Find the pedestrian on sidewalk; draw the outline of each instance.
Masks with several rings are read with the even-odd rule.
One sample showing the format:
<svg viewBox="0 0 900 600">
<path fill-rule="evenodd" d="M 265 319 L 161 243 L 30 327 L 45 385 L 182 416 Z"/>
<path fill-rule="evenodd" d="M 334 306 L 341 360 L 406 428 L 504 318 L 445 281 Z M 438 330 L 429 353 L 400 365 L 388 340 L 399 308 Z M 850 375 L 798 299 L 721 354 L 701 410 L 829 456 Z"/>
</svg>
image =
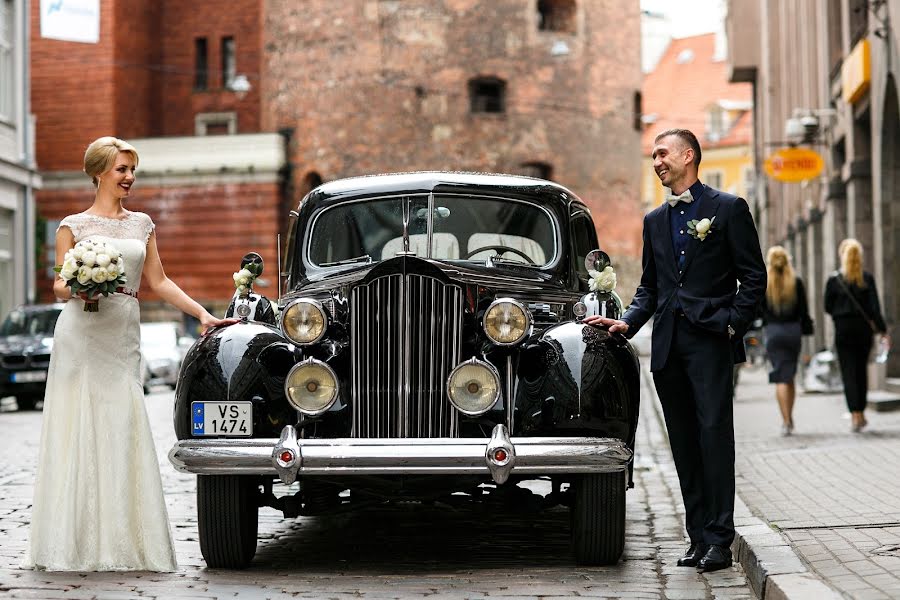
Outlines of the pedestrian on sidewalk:
<svg viewBox="0 0 900 600">
<path fill-rule="evenodd" d="M 796 394 L 795 379 L 801 346 L 801 336 L 813 334 L 813 323 L 809 314 L 805 289 L 802 281 L 795 273 L 789 256 L 784 247 L 775 245 L 769 249 L 766 256 L 767 274 L 767 285 L 763 313 L 766 352 L 772 367 L 769 373 L 769 382 L 775 384 L 776 397 L 783 420 L 781 432 L 784 436 L 791 435 L 794 429 L 793 410 Z"/>
<path fill-rule="evenodd" d="M 695 135 L 686 129 L 670 129 L 657 135 L 652 153 L 654 172 L 670 191 L 664 204 L 645 215 L 643 227 L 642 276 L 631 305 L 620 321 L 598 316 L 585 318 L 587 324 L 608 327 L 610 332 L 632 337 L 650 318 L 654 317 L 650 366 L 663 410 L 683 498 L 690 546 L 677 565 L 711 572 L 732 565 L 730 546 L 735 536 L 733 517 L 735 495 L 733 405 L 733 364 L 745 361 L 743 336 L 753 321 L 766 289 L 766 271 L 755 227 L 746 200 L 702 184 L 697 177 L 702 151 Z"/>
<path fill-rule="evenodd" d="M 858 434 L 867 424 L 864 413 L 867 402 L 867 364 L 875 333 L 886 334 L 887 328 L 881 312 L 874 276 L 863 270 L 863 248 L 856 239 L 848 238 L 839 244 L 840 270 L 832 275 L 825 285 L 824 310 L 832 316 L 835 328 L 835 345 L 842 377 L 845 399 L 851 415 L 851 430 Z"/>
</svg>

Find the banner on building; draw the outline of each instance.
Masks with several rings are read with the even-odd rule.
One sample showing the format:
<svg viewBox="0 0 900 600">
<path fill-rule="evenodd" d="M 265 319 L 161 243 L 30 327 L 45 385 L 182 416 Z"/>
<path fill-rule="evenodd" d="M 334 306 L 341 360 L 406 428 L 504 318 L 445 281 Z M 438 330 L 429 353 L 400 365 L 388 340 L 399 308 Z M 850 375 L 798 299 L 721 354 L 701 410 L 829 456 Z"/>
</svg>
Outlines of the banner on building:
<svg viewBox="0 0 900 600">
<path fill-rule="evenodd" d="M 86 43 L 97 43 L 99 39 L 100 0 L 40 0 L 40 27 L 41 37 L 45 38 Z"/>
<path fill-rule="evenodd" d="M 798 148 L 784 148 L 774 152 L 765 160 L 764 169 L 768 176 L 778 181 L 785 182 L 799 182 L 817 177 L 822 171 L 824 167 L 824 160 L 818 153 L 810 149 Z"/>
</svg>

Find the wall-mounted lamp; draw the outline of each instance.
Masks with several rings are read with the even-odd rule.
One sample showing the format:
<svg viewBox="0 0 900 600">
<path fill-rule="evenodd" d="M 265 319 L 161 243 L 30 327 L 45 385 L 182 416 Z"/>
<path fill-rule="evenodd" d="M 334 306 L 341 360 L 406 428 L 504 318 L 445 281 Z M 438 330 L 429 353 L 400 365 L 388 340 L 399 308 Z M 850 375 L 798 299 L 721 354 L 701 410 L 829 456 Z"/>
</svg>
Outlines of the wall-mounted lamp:
<svg viewBox="0 0 900 600">
<path fill-rule="evenodd" d="M 811 144 L 817 142 L 823 128 L 822 121 L 826 119 L 825 129 L 830 123 L 830 119 L 837 115 L 837 111 L 831 108 L 823 109 L 815 109 L 795 108 L 791 118 L 786 119 L 784 134 L 787 141 L 793 145 L 802 144 Z"/>
</svg>

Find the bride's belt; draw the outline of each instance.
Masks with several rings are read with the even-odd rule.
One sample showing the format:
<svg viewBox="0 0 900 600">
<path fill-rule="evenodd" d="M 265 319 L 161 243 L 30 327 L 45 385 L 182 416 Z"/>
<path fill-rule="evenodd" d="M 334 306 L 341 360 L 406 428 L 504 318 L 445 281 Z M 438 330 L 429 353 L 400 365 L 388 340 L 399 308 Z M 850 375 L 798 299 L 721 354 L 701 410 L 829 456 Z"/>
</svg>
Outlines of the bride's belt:
<svg viewBox="0 0 900 600">
<path fill-rule="evenodd" d="M 138 293 L 135 289 L 120 286 L 115 289 L 115 292 L 123 294 L 128 295 L 136 299 L 138 298 Z"/>
</svg>

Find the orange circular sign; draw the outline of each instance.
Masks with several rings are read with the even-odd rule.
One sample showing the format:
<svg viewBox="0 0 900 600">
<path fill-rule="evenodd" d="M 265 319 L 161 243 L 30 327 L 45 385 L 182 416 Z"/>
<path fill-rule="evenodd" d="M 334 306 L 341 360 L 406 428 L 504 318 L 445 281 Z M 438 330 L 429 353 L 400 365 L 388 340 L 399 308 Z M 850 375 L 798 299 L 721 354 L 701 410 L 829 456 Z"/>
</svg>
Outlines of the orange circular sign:
<svg viewBox="0 0 900 600">
<path fill-rule="evenodd" d="M 765 160 L 764 169 L 768 176 L 778 181 L 785 182 L 798 182 L 810 179 L 819 175 L 824 167 L 824 160 L 818 153 L 810 149 L 792 148 L 784 148 L 773 153 Z"/>
</svg>

